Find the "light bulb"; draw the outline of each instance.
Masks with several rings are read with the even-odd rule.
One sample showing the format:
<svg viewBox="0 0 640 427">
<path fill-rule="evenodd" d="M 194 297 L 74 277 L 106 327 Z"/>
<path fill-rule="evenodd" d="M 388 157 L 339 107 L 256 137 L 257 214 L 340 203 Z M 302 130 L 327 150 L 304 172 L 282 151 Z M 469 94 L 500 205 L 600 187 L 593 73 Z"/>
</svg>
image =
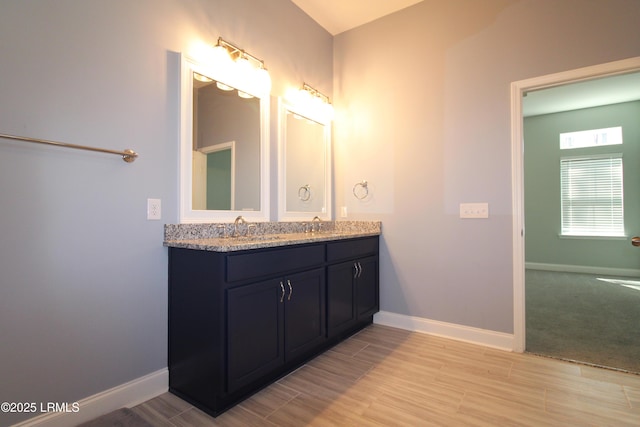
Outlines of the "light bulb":
<svg viewBox="0 0 640 427">
<path fill-rule="evenodd" d="M 226 91 L 230 91 L 234 90 L 234 88 L 225 84 L 220 82 L 216 82 L 216 86 L 220 89 Z"/>
<path fill-rule="evenodd" d="M 206 83 L 213 81 L 212 79 L 201 74 L 196 72 L 194 72 L 193 75 L 194 79 Z"/>
<path fill-rule="evenodd" d="M 324 117 L 327 122 L 333 121 L 335 113 L 334 108 L 331 103 L 326 102 L 323 108 L 324 110 Z"/>
<path fill-rule="evenodd" d="M 235 62 L 235 72 L 241 76 L 239 80 L 245 82 L 250 81 L 253 73 L 254 69 L 248 59 L 244 57 L 239 57 Z"/>
<path fill-rule="evenodd" d="M 212 58 L 213 63 L 217 66 L 228 67 L 232 62 L 230 55 L 226 48 L 220 45 L 216 45 L 212 51 Z"/>
<path fill-rule="evenodd" d="M 233 72 L 234 63 L 229 54 L 226 48 L 221 45 L 218 45 L 214 47 L 212 55 L 212 64 L 216 71 L 216 80 L 229 81 L 229 77 Z M 221 86 L 221 83 L 217 83 L 217 85 L 220 89 L 227 90 L 231 90 L 223 87 L 224 85 Z"/>
<path fill-rule="evenodd" d="M 262 93 L 269 93 L 270 91 L 272 82 L 268 71 L 264 68 L 260 68 L 256 70 L 256 78 L 257 86 L 258 90 Z"/>
<path fill-rule="evenodd" d="M 311 96 L 310 92 L 305 89 L 300 89 L 298 92 L 298 96 L 297 101 L 301 104 L 306 107 L 311 101 Z"/>
</svg>

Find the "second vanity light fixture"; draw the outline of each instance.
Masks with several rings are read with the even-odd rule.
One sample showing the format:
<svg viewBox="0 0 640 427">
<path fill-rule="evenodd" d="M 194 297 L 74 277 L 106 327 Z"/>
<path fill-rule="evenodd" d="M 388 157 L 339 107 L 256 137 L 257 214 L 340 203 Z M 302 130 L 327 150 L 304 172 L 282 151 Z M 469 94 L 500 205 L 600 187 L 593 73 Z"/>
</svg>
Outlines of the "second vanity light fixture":
<svg viewBox="0 0 640 427">
<path fill-rule="evenodd" d="M 249 87 L 251 91 L 238 91 L 238 95 L 246 98 L 250 98 L 255 94 L 262 94 L 269 93 L 271 86 L 271 79 L 265 66 L 264 61 L 228 42 L 219 37 L 216 45 L 213 50 L 213 63 L 218 67 L 224 83 L 217 82 L 217 87 L 223 90 L 234 90 L 234 88 L 225 83 L 237 82 L 242 82 L 242 87 Z"/>
<path fill-rule="evenodd" d="M 288 98 L 295 106 L 302 116 L 324 123 L 327 123 L 333 120 L 334 111 L 330 101 L 329 97 L 304 82 L 302 88 L 289 94 Z"/>
</svg>

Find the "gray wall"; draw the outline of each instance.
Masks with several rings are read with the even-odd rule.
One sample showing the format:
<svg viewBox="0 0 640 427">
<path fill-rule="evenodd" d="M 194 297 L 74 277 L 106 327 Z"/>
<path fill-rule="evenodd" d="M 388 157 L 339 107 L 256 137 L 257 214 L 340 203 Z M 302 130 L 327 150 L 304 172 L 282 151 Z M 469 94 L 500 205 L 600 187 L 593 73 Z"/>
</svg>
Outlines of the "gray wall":
<svg viewBox="0 0 640 427">
<path fill-rule="evenodd" d="M 4 0 L 0 6 L 0 131 L 118 149 L 130 147 L 140 152 L 141 158 L 131 165 L 109 156 L 0 141 L 0 338 L 0 401 L 73 401 L 166 367 L 166 251 L 162 246 L 162 223 L 177 223 L 178 65 L 172 52 L 188 52 L 195 40 L 212 41 L 221 35 L 265 60 L 274 81 L 274 97 L 305 81 L 335 98 L 335 207 L 348 206 L 351 219 L 378 219 L 384 222 L 381 266 L 382 310 L 504 332 L 512 332 L 511 201 L 509 83 L 516 80 L 640 55 L 639 1 L 635 0 L 430 0 L 333 38 L 287 0 L 184 0 L 86 0 Z M 489 201 L 491 218 L 483 221 L 458 220 L 459 202 Z M 272 218 L 276 218 L 276 103 L 272 101 Z M 163 199 L 163 221 L 145 221 L 146 198 Z M 353 184 L 367 178 L 373 196 L 361 203 L 352 197 Z M 21 417 L 1 415 L 0 424 L 15 422 Z"/>
<path fill-rule="evenodd" d="M 631 0 L 592 1 L 580 0 L 426 0 L 414 6 L 336 37 L 334 43 L 335 91 L 336 211 L 346 205 L 353 218 L 374 218 L 383 221 L 383 241 L 381 265 L 381 308 L 386 311 L 507 333 L 513 332 L 512 225 L 510 116 L 510 82 L 640 55 L 639 1 Z M 489 202 L 490 218 L 485 220 L 459 220 L 459 204 L 463 202 Z M 351 193 L 353 185 L 363 179 L 369 180 L 372 198 L 359 203 Z"/>
<path fill-rule="evenodd" d="M 527 232 L 525 252 L 527 262 L 576 266 L 599 267 L 640 270 L 639 250 L 631 246 L 628 239 L 618 239 L 560 238 L 561 224 L 560 179 L 560 157 L 591 153 L 614 152 L 623 154 L 625 231 L 629 237 L 640 234 L 640 183 L 640 101 L 524 118 L 524 128 L 525 161 L 524 166 L 525 194 L 525 224 Z M 586 149 L 559 150 L 559 133 L 611 127 L 623 126 L 623 145 L 609 146 Z"/>
<path fill-rule="evenodd" d="M 288 1 L 130 0 L 2 0 L 0 10 L 0 132 L 114 149 L 134 148 L 141 157 L 130 165 L 115 156 L 0 140 L 0 402 L 72 402 L 167 367 L 167 250 L 162 246 L 163 224 L 178 222 L 179 64 L 175 52 L 189 53 L 195 41 L 215 42 L 220 35 L 265 60 L 273 78 L 273 94 L 278 95 L 307 81 L 324 92 L 332 92 L 332 37 Z M 162 198 L 162 221 L 146 221 L 146 198 Z M 10 424 L 31 416 L 0 413 L 0 425 Z M 275 166 L 277 114 L 272 113 L 271 132 Z M 274 198 L 278 182 L 274 178 L 272 185 Z"/>
</svg>

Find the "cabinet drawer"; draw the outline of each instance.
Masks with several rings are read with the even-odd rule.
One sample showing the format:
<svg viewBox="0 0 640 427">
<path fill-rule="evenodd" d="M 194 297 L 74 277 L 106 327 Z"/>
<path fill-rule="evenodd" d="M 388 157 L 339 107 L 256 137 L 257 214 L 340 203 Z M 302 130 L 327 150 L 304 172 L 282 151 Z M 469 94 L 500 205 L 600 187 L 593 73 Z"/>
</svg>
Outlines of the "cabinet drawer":
<svg viewBox="0 0 640 427">
<path fill-rule="evenodd" d="M 378 252 L 378 242 L 379 238 L 377 237 L 357 239 L 329 243 L 327 246 L 327 260 L 328 262 L 359 257 L 364 255 L 377 254 Z"/>
<path fill-rule="evenodd" d="M 229 255 L 227 258 L 227 281 L 231 282 L 260 277 L 266 277 L 270 275 L 285 273 L 289 271 L 302 269 L 324 264 L 325 248 L 323 244 L 316 245 L 282 248 L 235 255 Z"/>
</svg>

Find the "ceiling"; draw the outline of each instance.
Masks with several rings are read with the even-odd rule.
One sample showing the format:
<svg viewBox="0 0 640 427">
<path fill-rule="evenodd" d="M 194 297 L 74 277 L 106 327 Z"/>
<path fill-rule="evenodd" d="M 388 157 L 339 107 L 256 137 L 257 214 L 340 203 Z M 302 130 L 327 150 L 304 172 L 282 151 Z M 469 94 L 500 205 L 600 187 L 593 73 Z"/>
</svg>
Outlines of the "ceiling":
<svg viewBox="0 0 640 427">
<path fill-rule="evenodd" d="M 379 18 L 420 2 L 423 0 L 291 0 L 301 9 L 330 33 L 335 35 L 375 20 Z"/>
<path fill-rule="evenodd" d="M 524 117 L 599 106 L 631 101 L 640 100 L 640 72 L 601 78 L 545 89 L 534 91 L 527 93 L 523 100 L 523 113 Z"/>
<path fill-rule="evenodd" d="M 624 75 L 602 78 L 529 92 L 523 102 L 523 116 L 531 116 L 631 101 L 640 100 L 640 72 Z M 291 0 L 301 9 L 330 33 L 336 35 L 418 3 L 423 0 Z"/>
</svg>

